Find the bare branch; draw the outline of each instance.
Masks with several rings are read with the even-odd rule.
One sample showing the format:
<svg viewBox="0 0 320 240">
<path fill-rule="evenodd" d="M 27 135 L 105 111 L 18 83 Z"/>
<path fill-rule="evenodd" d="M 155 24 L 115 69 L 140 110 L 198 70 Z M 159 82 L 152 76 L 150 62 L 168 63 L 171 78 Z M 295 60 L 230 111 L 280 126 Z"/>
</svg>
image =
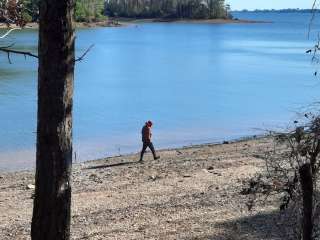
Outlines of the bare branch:
<svg viewBox="0 0 320 240">
<path fill-rule="evenodd" d="M 10 23 L 14 23 L 15 21 L 11 19 L 5 14 L 6 10 L 2 8 L 0 8 L 0 16 L 5 19 Z"/>
<path fill-rule="evenodd" d="M 90 45 L 88 49 L 79 57 L 74 61 L 77 62 L 79 61 L 80 63 L 84 58 L 94 46 L 94 44 Z"/>
<path fill-rule="evenodd" d="M 10 58 L 10 54 L 13 54 L 24 55 L 24 57 L 28 56 L 36 58 L 38 58 L 38 56 L 30 52 L 15 50 L 9 48 L 13 46 L 13 43 L 12 45 L 3 47 L 0 47 L 0 51 L 5 52 L 7 54 L 8 60 L 10 64 L 12 63 Z"/>
<path fill-rule="evenodd" d="M 12 45 L 1 47 L 0 48 L 0 52 L 5 52 L 7 54 L 8 60 L 10 64 L 12 63 L 10 58 L 10 54 L 13 54 L 24 55 L 24 57 L 31 56 L 29 57 L 39 58 L 38 56 L 30 52 L 24 51 L 22 51 L 10 49 L 14 44 L 10 44 Z M 75 62 L 79 62 L 83 60 L 85 57 L 90 51 L 94 46 L 94 44 L 92 44 L 82 55 L 75 60 Z"/>
<path fill-rule="evenodd" d="M 2 39 L 6 37 L 12 32 L 16 30 L 21 30 L 21 28 L 13 28 L 9 30 L 6 32 L 6 33 L 1 36 L 0 35 L 0 39 Z"/>
</svg>

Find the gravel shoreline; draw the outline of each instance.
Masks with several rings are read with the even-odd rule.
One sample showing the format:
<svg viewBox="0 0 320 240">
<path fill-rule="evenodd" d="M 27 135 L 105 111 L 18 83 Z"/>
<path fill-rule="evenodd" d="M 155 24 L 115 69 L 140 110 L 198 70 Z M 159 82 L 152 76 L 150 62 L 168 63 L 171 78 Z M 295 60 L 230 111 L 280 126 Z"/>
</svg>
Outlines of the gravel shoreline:
<svg viewBox="0 0 320 240">
<path fill-rule="evenodd" d="M 248 196 L 240 194 L 245 182 L 264 168 L 264 162 L 261 157 L 266 151 L 271 151 L 273 144 L 269 137 L 221 144 L 210 144 L 159 151 L 161 159 L 153 162 L 150 153 L 146 153 L 144 164 L 137 163 L 138 155 L 134 154 L 125 156 L 114 157 L 73 165 L 72 226 L 72 239 L 115 239 L 119 240 L 132 239 L 156 239 L 171 240 L 175 239 L 260 240 L 269 240 L 284 239 L 278 231 L 277 222 L 278 210 L 277 205 L 268 204 L 268 208 L 261 206 L 249 211 L 246 205 Z M 32 202 L 34 171 L 29 171 L 11 173 L 0 173 L 0 240 L 11 240 L 30 239 L 30 226 L 32 210 Z"/>
</svg>

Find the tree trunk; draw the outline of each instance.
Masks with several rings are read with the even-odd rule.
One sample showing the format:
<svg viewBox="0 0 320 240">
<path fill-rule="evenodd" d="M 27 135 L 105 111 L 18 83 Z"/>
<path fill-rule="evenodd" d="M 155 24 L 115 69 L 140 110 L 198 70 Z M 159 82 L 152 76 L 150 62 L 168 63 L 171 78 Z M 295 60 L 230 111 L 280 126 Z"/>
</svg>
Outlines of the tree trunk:
<svg viewBox="0 0 320 240">
<path fill-rule="evenodd" d="M 74 0 L 41 0 L 40 6 L 39 47 L 38 92 L 38 117 L 37 138 L 36 171 L 36 184 L 31 233 L 32 240 L 65 240 L 70 238 L 71 193 L 71 188 L 70 179 L 72 164 L 72 107 L 74 68 L 75 59 L 74 54 L 74 41 L 75 43 L 73 20 Z"/>
<path fill-rule="evenodd" d="M 300 167 L 299 172 L 301 181 L 301 185 L 303 197 L 303 220 L 302 224 L 303 230 L 302 236 L 303 236 L 302 240 L 312 240 L 313 228 L 312 214 L 313 210 L 313 184 L 312 173 L 312 169 L 310 164 L 304 164 L 304 165 Z"/>
</svg>

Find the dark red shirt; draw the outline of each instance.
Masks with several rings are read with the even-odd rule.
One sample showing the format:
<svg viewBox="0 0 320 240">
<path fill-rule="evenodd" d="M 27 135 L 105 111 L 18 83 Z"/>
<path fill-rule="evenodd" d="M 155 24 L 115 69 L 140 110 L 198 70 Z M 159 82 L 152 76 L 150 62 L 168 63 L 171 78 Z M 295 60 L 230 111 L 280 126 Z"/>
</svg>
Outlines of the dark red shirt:
<svg viewBox="0 0 320 240">
<path fill-rule="evenodd" d="M 145 125 L 142 129 L 141 134 L 142 132 L 142 141 L 145 142 L 150 142 L 151 140 L 151 134 L 152 136 L 151 132 L 151 128 Z"/>
</svg>

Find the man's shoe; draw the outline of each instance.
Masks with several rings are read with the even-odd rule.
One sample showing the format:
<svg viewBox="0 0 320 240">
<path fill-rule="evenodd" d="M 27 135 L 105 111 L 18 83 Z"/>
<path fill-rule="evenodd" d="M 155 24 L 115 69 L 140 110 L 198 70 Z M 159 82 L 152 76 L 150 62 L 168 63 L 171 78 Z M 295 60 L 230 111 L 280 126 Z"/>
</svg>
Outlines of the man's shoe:
<svg viewBox="0 0 320 240">
<path fill-rule="evenodd" d="M 160 156 L 157 156 L 153 159 L 156 160 L 160 159 Z"/>
</svg>

